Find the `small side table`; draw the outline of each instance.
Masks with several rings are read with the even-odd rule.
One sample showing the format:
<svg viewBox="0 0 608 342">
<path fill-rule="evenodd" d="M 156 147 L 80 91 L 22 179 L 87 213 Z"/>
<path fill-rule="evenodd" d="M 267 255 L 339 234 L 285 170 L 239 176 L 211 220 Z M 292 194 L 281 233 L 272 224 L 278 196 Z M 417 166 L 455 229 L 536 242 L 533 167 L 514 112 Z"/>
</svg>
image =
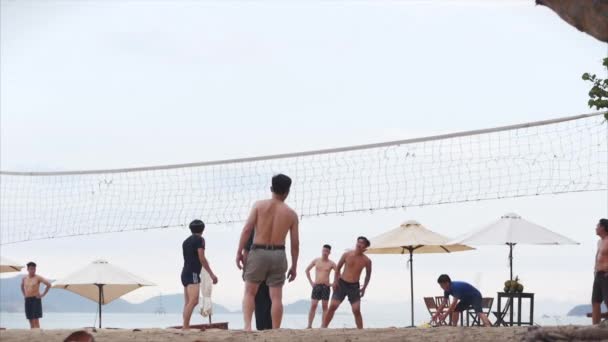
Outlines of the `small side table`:
<svg viewBox="0 0 608 342">
<path fill-rule="evenodd" d="M 534 293 L 512 293 L 498 292 L 497 309 L 499 317 L 498 316 L 495 325 L 498 326 L 504 323 L 505 324 L 511 326 L 515 325 L 519 326 L 524 325 L 534 325 Z M 529 300 L 529 321 L 522 321 L 522 314 L 521 310 L 522 304 L 522 300 Z M 517 305 L 517 315 L 516 320 L 514 320 L 514 305 Z M 505 311 L 503 314 L 503 300 L 506 299 L 506 306 L 504 306 Z M 506 315 L 508 310 L 508 316 Z"/>
</svg>

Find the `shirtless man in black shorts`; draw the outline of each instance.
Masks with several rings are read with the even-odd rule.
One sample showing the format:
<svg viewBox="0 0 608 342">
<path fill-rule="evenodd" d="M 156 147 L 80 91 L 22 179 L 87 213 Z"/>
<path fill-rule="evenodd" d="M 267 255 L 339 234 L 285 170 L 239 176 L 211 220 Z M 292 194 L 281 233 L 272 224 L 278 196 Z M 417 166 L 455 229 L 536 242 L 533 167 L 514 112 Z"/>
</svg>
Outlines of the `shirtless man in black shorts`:
<svg viewBox="0 0 608 342">
<path fill-rule="evenodd" d="M 365 237 L 361 236 L 357 238 L 355 250 L 344 253 L 337 266 L 335 273 L 335 278 L 333 284 L 333 293 L 331 303 L 327 313 L 324 318 L 322 327 L 326 329 L 333 318 L 335 312 L 345 298 L 348 297 L 358 330 L 363 328 L 363 322 L 360 309 L 360 298 L 364 296 L 367 287 L 371 278 L 372 266 L 372 262 L 367 256 L 363 254 L 370 245 L 369 240 Z M 362 271 L 365 267 L 366 275 L 363 287 L 360 287 L 359 281 Z M 342 266 L 345 266 L 344 272 L 341 274 Z"/>
<path fill-rule="evenodd" d="M 328 258 L 331 252 L 331 245 L 325 244 L 322 249 L 322 254 L 320 258 L 315 258 L 305 270 L 309 282 L 312 288 L 311 299 L 311 306 L 309 311 L 308 324 L 307 328 L 312 328 L 312 325 L 319 301 L 322 302 L 322 322 L 327 312 L 329 299 L 330 299 L 330 289 L 332 284 L 330 282 L 330 273 L 336 270 L 336 264 Z M 315 281 L 313 281 L 310 275 L 310 271 L 315 267 Z"/>
<path fill-rule="evenodd" d="M 183 330 L 188 330 L 190 326 L 190 321 L 193 310 L 199 302 L 200 280 L 201 282 L 200 274 L 203 267 L 209 273 L 214 285 L 219 281 L 212 271 L 205 256 L 205 241 L 202 235 L 205 225 L 201 220 L 193 220 L 189 225 L 192 235 L 185 240 L 182 245 L 184 264 L 181 275 L 181 281 L 184 288 L 184 298 L 185 300 L 183 314 Z"/>
<path fill-rule="evenodd" d="M 594 279 L 592 293 L 592 324 L 599 324 L 600 322 L 601 305 L 603 301 L 608 307 L 608 219 L 600 219 L 596 227 L 596 234 L 601 238 L 598 242 L 594 271 Z"/>
<path fill-rule="evenodd" d="M 25 301 L 25 312 L 27 320 L 30 322 L 30 328 L 35 329 L 40 328 L 39 319 L 42 318 L 42 303 L 41 299 L 49 292 L 51 285 L 49 281 L 42 277 L 36 274 L 36 269 L 37 265 L 33 262 L 29 262 L 27 265 L 28 274 L 22 279 L 21 288 Z M 45 284 L 45 290 L 41 295 L 40 291 L 40 285 Z"/>
</svg>

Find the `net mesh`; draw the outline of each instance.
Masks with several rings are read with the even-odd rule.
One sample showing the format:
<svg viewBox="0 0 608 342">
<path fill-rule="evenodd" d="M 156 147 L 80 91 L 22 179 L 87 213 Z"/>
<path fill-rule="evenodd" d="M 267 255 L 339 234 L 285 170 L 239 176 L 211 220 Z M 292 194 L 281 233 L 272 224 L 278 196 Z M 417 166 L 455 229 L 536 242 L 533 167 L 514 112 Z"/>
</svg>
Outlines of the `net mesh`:
<svg viewBox="0 0 608 342">
<path fill-rule="evenodd" d="M 602 115 L 593 114 L 493 129 L 348 148 L 237 160 L 133 169 L 42 173 L 0 171 L 0 243 L 5 244 L 31 240 L 90 234 L 183 226 L 195 218 L 201 218 L 207 223 L 227 223 L 244 221 L 254 201 L 269 197 L 270 177 L 277 173 L 285 173 L 294 179 L 288 203 L 302 216 L 310 216 L 505 198 L 574 192 L 606 190 L 608 181 L 607 152 L 607 129 Z"/>
</svg>

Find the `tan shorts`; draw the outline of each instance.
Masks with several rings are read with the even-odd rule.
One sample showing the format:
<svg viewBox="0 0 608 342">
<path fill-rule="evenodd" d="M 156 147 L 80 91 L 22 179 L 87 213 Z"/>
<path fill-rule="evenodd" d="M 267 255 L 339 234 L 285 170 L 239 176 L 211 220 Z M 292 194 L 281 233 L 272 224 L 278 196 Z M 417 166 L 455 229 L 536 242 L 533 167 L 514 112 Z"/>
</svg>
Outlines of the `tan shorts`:
<svg viewBox="0 0 608 342">
<path fill-rule="evenodd" d="M 284 250 L 275 250 L 253 249 L 248 254 L 243 277 L 245 281 L 255 283 L 265 282 L 270 287 L 282 286 L 285 282 L 287 269 L 287 258 Z"/>
</svg>

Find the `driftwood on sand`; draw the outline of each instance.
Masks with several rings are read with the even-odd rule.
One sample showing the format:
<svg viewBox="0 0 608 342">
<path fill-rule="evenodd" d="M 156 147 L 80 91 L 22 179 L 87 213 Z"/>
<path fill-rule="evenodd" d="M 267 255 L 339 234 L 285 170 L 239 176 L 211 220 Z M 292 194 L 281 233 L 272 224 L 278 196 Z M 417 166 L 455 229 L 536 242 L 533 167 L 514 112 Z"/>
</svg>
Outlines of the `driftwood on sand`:
<svg viewBox="0 0 608 342">
<path fill-rule="evenodd" d="M 563 327 L 551 327 L 547 328 L 535 327 L 530 328 L 525 336 L 524 341 L 529 342 L 550 342 L 573 341 L 608 341 L 608 328 L 597 326 L 584 327 L 578 326 L 565 326 Z"/>
</svg>

